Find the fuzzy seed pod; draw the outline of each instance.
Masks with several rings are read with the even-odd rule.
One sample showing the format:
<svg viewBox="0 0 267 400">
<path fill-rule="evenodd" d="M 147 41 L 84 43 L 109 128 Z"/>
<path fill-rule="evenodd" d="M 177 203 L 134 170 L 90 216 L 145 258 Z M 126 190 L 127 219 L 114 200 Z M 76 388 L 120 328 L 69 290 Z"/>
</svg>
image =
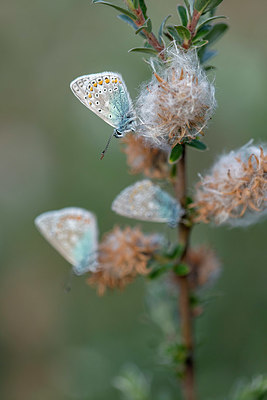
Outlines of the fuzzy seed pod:
<svg viewBox="0 0 267 400">
<path fill-rule="evenodd" d="M 197 53 L 193 50 L 186 52 L 173 44 L 165 50 L 165 55 L 166 61 L 163 65 L 153 59 L 150 61 L 154 74 L 150 82 L 142 88 L 136 105 L 139 127 L 137 123 L 137 132 L 142 136 L 153 146 L 163 149 L 169 149 L 179 143 L 189 142 L 200 134 L 203 134 L 203 130 L 214 111 L 216 104 L 214 86 L 209 82 L 205 73 L 200 66 L 198 62 Z"/>
<path fill-rule="evenodd" d="M 89 277 L 88 284 L 97 287 L 99 295 L 103 295 L 107 288 L 119 288 L 121 289 L 134 280 L 137 275 L 145 275 L 149 273 L 148 262 L 152 257 L 154 252 L 159 248 L 160 244 L 159 235 L 144 235 L 139 228 L 133 228 L 127 227 L 123 230 L 116 226 L 113 230 L 105 235 L 99 246 L 99 269 Z"/>
<path fill-rule="evenodd" d="M 193 206 L 196 207 L 197 215 L 195 222 L 199 222 L 221 224 L 227 224 L 233 226 L 248 226 L 267 216 L 267 146 L 251 146 L 251 142 L 238 150 L 232 151 L 228 154 L 221 156 L 206 176 L 202 177 L 200 182 L 198 183 Z"/>
<path fill-rule="evenodd" d="M 220 262 L 217 257 L 216 254 L 210 247 L 204 245 L 199 247 L 189 249 L 187 254 L 186 263 L 190 266 L 189 283 L 192 290 L 194 290 L 210 284 L 218 277 L 220 270 Z"/>
<path fill-rule="evenodd" d="M 168 161 L 168 152 L 161 150 L 162 149 L 153 148 L 147 144 L 143 138 L 134 134 L 128 134 L 121 140 L 124 142 L 125 146 L 123 150 L 127 157 L 127 162 L 130 168 L 130 173 L 135 174 L 142 173 L 146 176 L 150 178 L 158 179 L 162 179 L 167 178 L 169 174 Z"/>
</svg>

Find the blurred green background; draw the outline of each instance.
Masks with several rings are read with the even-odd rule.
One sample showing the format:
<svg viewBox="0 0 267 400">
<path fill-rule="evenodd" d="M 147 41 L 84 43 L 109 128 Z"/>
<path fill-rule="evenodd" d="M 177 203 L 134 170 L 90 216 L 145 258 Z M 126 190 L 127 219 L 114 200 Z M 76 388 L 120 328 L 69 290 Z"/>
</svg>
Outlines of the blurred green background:
<svg viewBox="0 0 267 400">
<path fill-rule="evenodd" d="M 110 382 L 126 362 L 131 361 L 148 371 L 155 371 L 158 391 L 169 387 L 168 373 L 156 365 L 154 344 L 157 334 L 145 320 L 144 281 L 138 280 L 121 293 L 115 292 L 99 298 L 93 289 L 87 286 L 83 277 L 74 279 L 71 292 L 67 295 L 62 288 L 68 275 L 69 265 L 39 234 L 33 224 L 34 217 L 44 211 L 75 205 L 90 209 L 97 214 L 101 234 L 111 229 L 114 223 L 128 224 L 124 218 L 118 218 L 110 209 L 111 202 L 122 188 L 139 178 L 128 175 L 124 156 L 115 139 L 104 161 L 100 162 L 99 156 L 112 129 L 80 104 L 69 89 L 69 82 L 78 75 L 106 70 L 120 71 L 133 98 L 142 80 L 149 79 L 150 71 L 140 55 L 127 53 L 128 49 L 142 44 L 127 25 L 117 19 L 115 10 L 102 6 L 94 6 L 87 0 L 23 0 L 4 0 L 1 7 L 0 26 L 1 60 L 1 129 L 0 162 L 1 192 L 0 258 L 1 262 L 0 295 L 1 400 L 25 400 L 118 399 L 119 395 Z M 200 346 L 197 355 L 199 395 L 201 399 L 225 398 L 238 377 L 248 377 L 266 371 L 267 360 L 266 345 L 267 318 L 266 312 L 266 222 L 244 230 L 198 226 L 193 233 L 193 243 L 212 243 L 225 266 L 216 287 L 217 296 L 197 323 Z M 189 171 L 191 183 L 197 180 L 197 173 L 208 167 L 217 153 L 244 145 L 252 136 L 257 141 L 266 140 L 267 115 L 266 110 L 267 86 L 266 21 L 267 5 L 265 0 L 225 0 L 218 13 L 228 15 L 231 28 L 218 45 L 219 55 L 215 58 L 218 110 L 204 139 L 211 150 L 205 154 L 190 150 Z M 154 26 L 158 27 L 164 15 L 173 14 L 172 21 L 177 21 L 175 0 L 147 2 Z M 163 226 L 146 224 L 144 230 L 163 230 Z"/>
</svg>

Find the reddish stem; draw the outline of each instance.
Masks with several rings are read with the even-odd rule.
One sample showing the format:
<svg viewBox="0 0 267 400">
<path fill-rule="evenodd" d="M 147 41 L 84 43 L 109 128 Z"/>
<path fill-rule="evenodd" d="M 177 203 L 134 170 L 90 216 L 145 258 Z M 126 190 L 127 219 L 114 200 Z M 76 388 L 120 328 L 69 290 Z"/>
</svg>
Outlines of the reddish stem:
<svg viewBox="0 0 267 400">
<path fill-rule="evenodd" d="M 194 10 L 193 15 L 191 21 L 189 21 L 187 27 L 191 34 L 191 36 L 189 40 L 185 40 L 182 46 L 185 49 L 189 49 L 192 43 L 192 41 L 196 33 L 196 30 L 197 24 L 201 15 L 197 10 Z"/>
<path fill-rule="evenodd" d="M 159 53 L 159 57 L 163 60 L 165 59 L 163 52 L 164 48 L 164 46 L 160 44 L 156 37 L 152 32 L 148 32 L 145 27 L 144 29 L 143 27 L 142 31 L 146 37 L 148 41 L 149 44 Z M 140 7 L 140 6 L 136 9 L 131 11 L 136 15 L 137 19 L 134 21 L 137 27 L 139 28 L 144 25 L 146 20 Z"/>
<path fill-rule="evenodd" d="M 190 291 L 188 279 L 188 276 L 178 276 L 179 292 L 179 304 L 178 302 L 181 327 L 181 334 L 183 343 L 187 351 L 187 355 L 184 366 L 184 374 L 182 379 L 184 396 L 186 400 L 196 400 L 195 389 L 194 366 L 194 360 L 193 353 L 194 349 L 193 328 L 193 318 L 190 303 Z M 177 165 L 177 172 L 175 186 L 176 197 L 184 208 L 186 208 L 186 149 L 184 144 L 182 156 Z M 183 253 L 179 262 L 186 263 L 187 253 L 189 244 L 191 228 L 181 221 L 178 227 L 178 242 L 184 246 Z"/>
</svg>

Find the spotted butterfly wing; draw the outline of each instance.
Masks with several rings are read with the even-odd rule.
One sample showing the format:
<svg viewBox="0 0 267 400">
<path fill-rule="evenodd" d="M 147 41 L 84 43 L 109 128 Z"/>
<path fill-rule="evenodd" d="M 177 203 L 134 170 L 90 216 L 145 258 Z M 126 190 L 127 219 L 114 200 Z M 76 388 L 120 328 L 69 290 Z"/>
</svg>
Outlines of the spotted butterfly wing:
<svg viewBox="0 0 267 400">
<path fill-rule="evenodd" d="M 121 215 L 128 217 L 146 221 L 159 222 L 165 222 L 172 226 L 176 226 L 183 212 L 182 208 L 178 202 L 166 192 L 162 190 L 159 186 L 154 184 L 149 180 L 142 180 L 124 189 L 115 199 L 112 204 L 112 210 Z"/>
<path fill-rule="evenodd" d="M 48 241 L 66 260 L 72 264 L 74 273 L 80 275 L 88 271 L 95 271 L 97 266 L 98 234 L 97 223 L 94 214 L 81 208 L 72 207 L 54 211 L 46 212 L 40 215 L 35 219 L 35 223 L 38 229 Z"/>
<path fill-rule="evenodd" d="M 85 75 L 77 78 L 71 82 L 70 87 L 76 97 L 88 108 L 110 125 L 123 134 L 128 131 L 133 129 L 134 119 L 134 115 L 132 103 L 126 86 L 120 74 L 112 72 L 104 72 L 95 74 Z"/>
</svg>

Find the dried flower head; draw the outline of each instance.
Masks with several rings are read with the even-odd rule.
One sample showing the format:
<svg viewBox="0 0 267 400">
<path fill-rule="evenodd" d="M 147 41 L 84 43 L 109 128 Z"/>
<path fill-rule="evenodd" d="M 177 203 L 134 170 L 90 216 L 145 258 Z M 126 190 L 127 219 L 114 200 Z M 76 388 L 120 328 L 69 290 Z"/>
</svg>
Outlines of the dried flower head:
<svg viewBox="0 0 267 400">
<path fill-rule="evenodd" d="M 218 259 L 214 250 L 207 246 L 204 245 L 199 247 L 189 249 L 187 254 L 186 263 L 190 266 L 189 283 L 192 290 L 202 287 L 212 282 L 218 277 L 220 269 L 220 262 Z"/>
<path fill-rule="evenodd" d="M 144 235 L 139 228 L 133 228 L 127 227 L 123 230 L 116 226 L 113 230 L 105 235 L 99 246 L 99 270 L 92 274 L 88 280 L 89 284 L 97 287 L 99 295 L 103 295 L 107 288 L 123 288 L 128 284 L 133 281 L 137 275 L 146 275 L 149 271 L 148 267 L 148 262 L 152 257 L 154 252 L 158 249 L 160 244 L 158 235 Z"/>
<path fill-rule="evenodd" d="M 148 177 L 153 178 L 162 179 L 167 177 L 169 173 L 168 162 L 168 154 L 166 151 L 148 146 L 148 145 L 142 137 L 133 134 L 128 134 L 122 140 L 126 145 L 123 149 L 127 157 L 127 162 L 130 168 L 130 173 L 135 174 L 142 173 Z"/>
<path fill-rule="evenodd" d="M 178 48 L 173 44 L 165 50 L 166 61 L 163 66 L 152 59 L 151 63 L 154 73 L 152 80 L 142 89 L 137 102 L 137 114 L 141 125 L 137 128 L 140 135 L 144 136 L 149 143 L 156 147 L 167 149 L 174 146 L 178 143 L 182 143 L 196 138 L 199 134 L 203 134 L 203 130 L 214 111 L 216 103 L 214 86 L 209 82 L 205 73 L 199 65 L 196 52 L 193 50 L 187 52 Z"/>
<path fill-rule="evenodd" d="M 250 143 L 237 150 L 221 156 L 207 175 L 202 178 L 197 187 L 194 206 L 197 210 L 196 222 L 205 222 L 203 223 L 215 222 L 215 224 L 228 224 L 232 226 L 247 226 L 256 222 L 261 218 L 267 215 L 267 158 L 266 147 L 261 147 L 251 146 Z"/>
</svg>

